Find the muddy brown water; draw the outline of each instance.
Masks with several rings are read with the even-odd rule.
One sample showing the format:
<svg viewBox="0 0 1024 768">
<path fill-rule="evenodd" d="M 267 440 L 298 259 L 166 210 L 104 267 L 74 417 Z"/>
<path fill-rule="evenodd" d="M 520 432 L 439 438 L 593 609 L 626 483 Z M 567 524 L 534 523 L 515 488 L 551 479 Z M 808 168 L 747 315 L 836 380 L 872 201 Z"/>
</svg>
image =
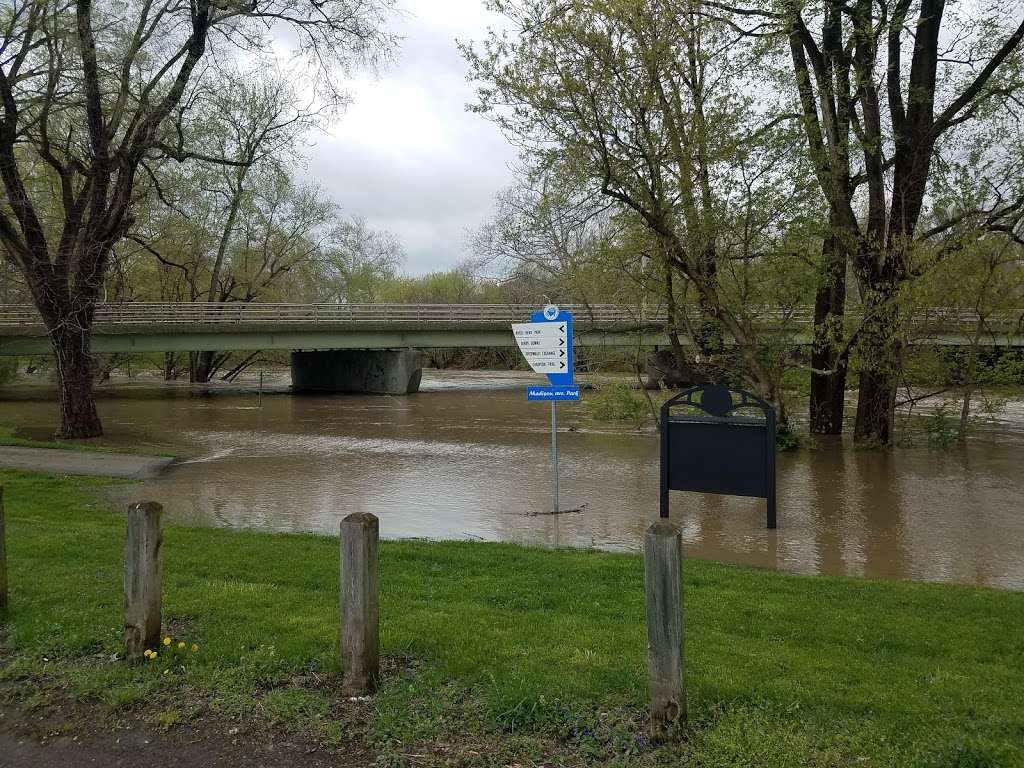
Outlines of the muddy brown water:
<svg viewBox="0 0 1024 768">
<path fill-rule="evenodd" d="M 105 445 L 166 451 L 185 458 L 154 479 L 108 491 L 119 504 L 144 498 L 161 501 L 172 520 L 186 524 L 292 532 L 336 533 L 340 517 L 355 511 L 378 514 L 382 536 L 511 541 L 532 545 L 634 550 L 641 546 L 643 530 L 658 513 L 658 442 L 655 435 L 592 421 L 581 404 L 559 404 L 562 507 L 581 511 L 555 516 L 540 514 L 551 508 L 549 406 L 525 401 L 524 385 L 534 381 L 516 374 L 426 372 L 422 393 L 410 397 L 290 395 L 283 379 L 270 380 L 260 408 L 253 383 L 207 389 L 137 380 L 108 386 L 99 406 L 107 431 Z M 1024 590 L 1024 401 L 1012 401 L 997 422 L 978 428 L 966 445 L 947 449 L 914 447 L 882 452 L 859 450 L 842 441 L 821 441 L 815 449 L 781 454 L 778 462 L 779 530 L 764 530 L 764 501 L 673 493 L 671 516 L 680 523 L 688 556 L 801 572 L 961 582 Z M 19 386 L 1 393 L 0 421 L 40 436 L 52 429 L 56 406 L 35 387 Z"/>
</svg>

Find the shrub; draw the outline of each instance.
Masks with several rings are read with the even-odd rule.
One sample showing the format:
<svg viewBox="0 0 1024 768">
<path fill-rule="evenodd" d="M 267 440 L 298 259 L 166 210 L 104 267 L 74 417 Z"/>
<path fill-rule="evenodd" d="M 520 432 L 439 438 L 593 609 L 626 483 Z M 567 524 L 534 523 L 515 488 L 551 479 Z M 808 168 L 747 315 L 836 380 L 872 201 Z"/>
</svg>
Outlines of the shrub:
<svg viewBox="0 0 1024 768">
<path fill-rule="evenodd" d="M 585 402 L 592 417 L 598 421 L 623 421 L 632 422 L 638 429 L 651 420 L 650 408 L 643 394 L 625 382 L 607 382 L 596 386 L 586 397 Z"/>
</svg>

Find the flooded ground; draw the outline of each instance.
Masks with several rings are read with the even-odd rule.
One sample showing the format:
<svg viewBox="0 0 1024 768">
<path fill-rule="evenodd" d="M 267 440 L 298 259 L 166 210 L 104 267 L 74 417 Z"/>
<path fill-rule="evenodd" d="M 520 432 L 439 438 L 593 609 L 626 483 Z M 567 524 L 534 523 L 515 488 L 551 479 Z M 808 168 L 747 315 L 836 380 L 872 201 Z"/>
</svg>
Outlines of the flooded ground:
<svg viewBox="0 0 1024 768">
<path fill-rule="evenodd" d="M 105 445 L 172 453 L 185 458 L 155 479 L 109 490 L 119 504 L 144 498 L 161 501 L 172 520 L 188 524 L 334 534 L 343 515 L 362 510 L 379 515 L 382 536 L 499 540 L 538 545 L 630 550 L 640 548 L 643 531 L 658 511 L 658 437 L 591 421 L 582 404 L 559 404 L 562 507 L 581 511 L 551 517 L 551 489 L 549 405 L 526 402 L 523 386 L 535 379 L 514 374 L 426 372 L 422 393 L 410 397 L 289 395 L 285 380 L 269 383 L 260 408 L 254 384 L 213 388 L 211 392 L 150 381 L 109 385 L 99 405 L 107 432 Z M 992 425 L 980 428 L 965 446 L 864 451 L 836 441 L 778 456 L 779 530 L 765 531 L 764 501 L 673 493 L 672 516 L 682 525 L 687 555 L 801 572 L 965 582 L 1024 590 L 1024 402 L 1016 402 Z M 56 405 L 21 386 L 2 393 L 0 421 L 41 436 L 53 429 Z"/>
</svg>

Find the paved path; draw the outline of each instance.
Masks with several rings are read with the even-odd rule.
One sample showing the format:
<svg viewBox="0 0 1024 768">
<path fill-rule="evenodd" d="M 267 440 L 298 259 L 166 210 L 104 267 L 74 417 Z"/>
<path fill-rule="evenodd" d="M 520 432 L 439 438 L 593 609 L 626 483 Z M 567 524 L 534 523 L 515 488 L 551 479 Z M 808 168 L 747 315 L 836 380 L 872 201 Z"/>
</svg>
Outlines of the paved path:
<svg viewBox="0 0 1024 768">
<path fill-rule="evenodd" d="M 11 469 L 46 472 L 57 474 L 83 475 L 135 479 L 143 479 L 157 474 L 172 462 L 172 458 L 100 452 L 85 452 L 70 450 L 0 446 L 0 467 Z"/>
</svg>

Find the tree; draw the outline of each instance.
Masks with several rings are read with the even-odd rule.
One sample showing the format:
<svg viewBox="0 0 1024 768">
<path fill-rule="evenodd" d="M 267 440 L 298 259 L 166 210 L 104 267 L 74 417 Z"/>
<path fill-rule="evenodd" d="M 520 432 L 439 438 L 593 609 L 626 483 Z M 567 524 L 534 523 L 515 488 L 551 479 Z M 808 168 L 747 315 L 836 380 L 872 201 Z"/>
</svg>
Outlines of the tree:
<svg viewBox="0 0 1024 768">
<path fill-rule="evenodd" d="M 336 220 L 336 205 L 316 187 L 299 185 L 276 164 L 263 164 L 246 175 L 243 194 L 201 163 L 175 181 L 175 188 L 183 190 L 172 206 L 156 205 L 145 227 L 135 227 L 120 250 L 136 245 L 125 257 L 134 261 L 135 269 L 128 277 L 135 298 L 146 295 L 155 300 L 219 303 L 265 301 L 288 295 L 292 276 L 322 258 L 329 230 Z M 191 381 L 208 382 L 231 355 L 214 351 L 192 352 L 188 360 Z M 131 256 L 140 251 L 156 259 L 155 277 L 152 258 L 142 261 Z"/>
<path fill-rule="evenodd" d="M 616 203 L 593 192 L 584 181 L 583 185 L 539 171 L 529 174 L 526 181 L 502 191 L 496 196 L 493 216 L 471 234 L 470 243 L 478 269 L 495 269 L 505 279 L 534 282 L 534 300 L 543 295 L 553 301 L 591 303 L 594 268 L 602 253 L 607 251 L 618 229 L 611 217 Z"/>
<path fill-rule="evenodd" d="M 779 201 L 799 210 L 804 198 L 800 177 L 777 172 L 778 163 L 791 155 L 791 142 L 777 123 L 763 120 L 754 100 L 743 93 L 750 82 L 744 59 L 731 47 L 729 29 L 700 15 L 698 2 L 599 0 L 496 0 L 489 5 L 511 19 L 519 36 L 492 35 L 479 50 L 463 47 L 475 79 L 482 83 L 476 110 L 488 114 L 545 169 L 564 169 L 566 177 L 587 179 L 593 189 L 633 213 L 651 234 L 653 262 L 661 267 L 667 300 L 674 301 L 677 279 L 689 286 L 700 313 L 692 334 L 703 358 L 724 356 L 726 337 L 734 341 L 748 381 L 786 417 L 780 390 L 781 361 L 777 345 L 763 346 L 756 328 L 758 307 L 751 302 L 751 272 L 786 248 L 777 217 L 789 213 Z M 686 323 L 670 302 L 670 333 L 682 330 Z"/>
<path fill-rule="evenodd" d="M 151 190 L 148 175 L 140 182 L 140 170 L 166 159 L 204 161 L 238 167 L 236 158 L 210 156 L 189 143 L 195 123 L 218 86 L 218 68 L 202 66 L 210 51 L 256 56 L 267 50 L 273 28 L 291 28 L 303 59 L 311 64 L 311 83 L 325 103 L 338 103 L 342 96 L 333 74 L 350 64 L 375 60 L 389 49 L 393 41 L 383 29 L 388 0 L 243 0 L 178 2 L 174 0 L 13 0 L 0 13 L 4 36 L 0 51 L 0 171 L 5 195 L 0 203 L 0 238 L 5 256 L 23 272 L 54 349 L 61 396 L 61 438 L 93 437 L 103 433 L 92 395 L 91 326 L 113 247 L 131 227 L 133 207 Z"/>
<path fill-rule="evenodd" d="M 1021 70 L 1024 11 L 1020 3 L 983 3 L 946 6 L 945 0 L 899 0 L 895 2 L 820 0 L 803 4 L 789 0 L 774 7 L 706 2 L 707 11 L 724 10 L 734 27 L 749 35 L 775 37 L 786 44 L 808 156 L 829 209 L 830 232 L 825 244 L 827 279 L 819 292 L 816 316 L 820 328 L 843 311 L 845 262 L 849 258 L 859 287 L 862 317 L 854 337 L 843 347 L 825 342 L 818 364 L 841 375 L 849 350 L 856 350 L 860 374 L 855 439 L 886 444 L 891 441 L 898 380 L 904 349 L 900 293 L 956 245 L 957 232 L 972 233 L 979 229 L 1018 231 L 1023 201 L 1018 157 L 1005 142 L 995 157 L 982 158 L 969 150 L 976 125 L 1002 115 L 1016 123 L 1016 100 L 1024 85 Z M 940 195 L 957 160 L 966 160 L 976 190 L 985 190 L 965 207 L 946 211 L 930 207 L 932 196 Z M 948 242 L 946 247 L 931 247 L 938 239 Z M 1006 159 L 1019 173 L 1008 173 Z"/>
<path fill-rule="evenodd" d="M 934 396 L 949 388 L 958 389 L 961 399 L 957 439 L 962 443 L 966 438 L 972 413 L 972 400 L 987 387 L 1014 384 L 1014 371 L 1003 368 L 998 362 L 1005 354 L 1006 361 L 1012 360 L 1008 349 L 998 345 L 1018 330 L 1020 318 L 1016 316 L 1024 298 L 1024 245 L 1001 233 L 981 233 L 961 249 L 945 256 L 939 264 L 912 287 L 903 303 L 912 321 L 910 325 L 918 340 L 926 342 L 941 338 L 953 327 L 966 336 L 966 343 L 953 349 L 938 347 L 939 371 L 933 377 L 944 386 L 940 392 L 929 390 L 925 395 L 915 397 L 908 389 L 907 400 L 915 400 Z M 997 364 L 987 364 L 986 357 Z"/>
<path fill-rule="evenodd" d="M 344 303 L 371 303 L 380 301 L 388 282 L 394 280 L 405 259 L 401 242 L 392 232 L 372 230 L 364 218 L 356 216 L 336 221 L 324 245 L 316 276 L 318 281 L 317 300 Z"/>
<path fill-rule="evenodd" d="M 230 164 L 215 164 L 194 160 L 159 167 L 151 173 L 162 206 L 154 200 L 145 226 L 128 231 L 127 237 L 157 257 L 163 265 L 174 268 L 179 279 L 187 284 L 187 300 L 214 303 L 252 299 L 265 292 L 267 286 L 316 249 L 316 228 L 333 215 L 333 207 L 313 189 L 296 187 L 286 170 L 298 160 L 297 150 L 301 135 L 316 125 L 319 113 L 305 106 L 286 76 L 273 70 L 228 71 L 221 75 L 222 87 L 209 96 L 209 114 L 196 121 L 190 145 L 202 148 L 206 156 L 230 159 Z M 227 356 L 210 350 L 190 354 L 191 380 L 207 383 Z M 239 239 L 263 238 L 262 270 L 252 272 L 252 280 L 239 273 L 250 271 L 248 260 L 235 259 Z M 313 241 L 294 251 L 296 237 Z M 287 238 L 280 237 L 282 226 L 291 233 Z M 180 238 L 183 230 L 199 236 Z M 161 237 L 160 231 L 178 233 Z"/>
</svg>

